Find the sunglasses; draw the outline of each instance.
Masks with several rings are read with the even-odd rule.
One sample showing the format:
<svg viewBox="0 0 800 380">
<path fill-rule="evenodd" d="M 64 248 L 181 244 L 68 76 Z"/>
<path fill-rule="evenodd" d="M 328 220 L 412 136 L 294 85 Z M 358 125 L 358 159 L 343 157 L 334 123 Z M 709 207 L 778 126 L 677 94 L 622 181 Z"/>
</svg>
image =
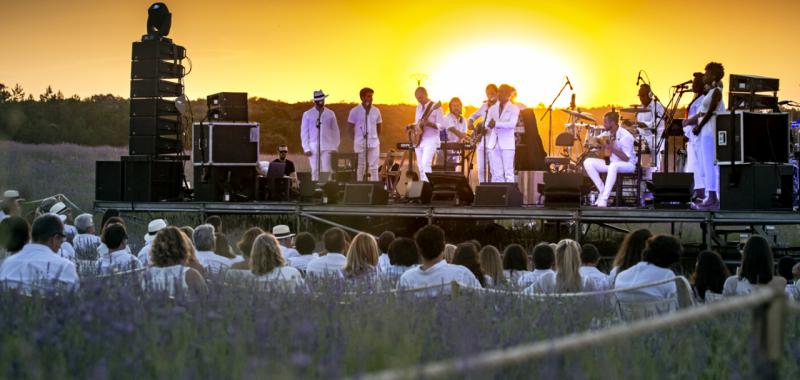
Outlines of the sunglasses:
<svg viewBox="0 0 800 380">
<path fill-rule="evenodd" d="M 279 153 L 288 153 L 288 151 L 279 151 Z"/>
</svg>

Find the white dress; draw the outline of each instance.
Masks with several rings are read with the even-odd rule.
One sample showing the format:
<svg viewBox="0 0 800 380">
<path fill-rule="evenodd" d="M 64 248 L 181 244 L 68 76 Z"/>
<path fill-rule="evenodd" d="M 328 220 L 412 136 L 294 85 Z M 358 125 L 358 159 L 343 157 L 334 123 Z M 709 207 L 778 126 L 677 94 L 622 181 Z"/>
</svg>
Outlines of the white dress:
<svg viewBox="0 0 800 380">
<path fill-rule="evenodd" d="M 146 291 L 167 292 L 170 297 L 174 297 L 177 293 L 188 291 L 188 286 L 185 279 L 185 274 L 191 268 L 181 265 L 176 265 L 167 267 L 148 267 L 143 276 L 141 282 L 142 289 Z"/>
<path fill-rule="evenodd" d="M 256 281 L 262 286 L 270 288 L 274 287 L 291 292 L 299 290 L 305 287 L 305 282 L 300 272 L 296 268 L 289 266 L 275 267 L 272 271 L 264 275 L 256 276 Z"/>
</svg>

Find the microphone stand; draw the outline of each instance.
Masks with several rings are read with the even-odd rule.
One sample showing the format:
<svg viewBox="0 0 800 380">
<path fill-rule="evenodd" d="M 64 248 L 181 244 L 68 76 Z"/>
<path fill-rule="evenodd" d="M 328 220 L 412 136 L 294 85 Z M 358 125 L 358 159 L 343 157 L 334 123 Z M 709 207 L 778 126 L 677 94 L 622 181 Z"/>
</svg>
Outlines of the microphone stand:
<svg viewBox="0 0 800 380">
<path fill-rule="evenodd" d="M 365 106 L 365 117 L 364 136 L 363 134 L 364 140 L 364 151 L 363 149 L 364 157 L 364 171 L 362 174 L 362 182 L 366 182 L 370 177 L 368 170 L 369 159 L 368 154 L 368 129 L 369 127 L 368 122 L 369 118 L 368 118 L 371 107 L 367 108 Z"/>
<path fill-rule="evenodd" d="M 486 139 L 488 132 L 488 114 L 490 106 L 487 100 L 487 108 L 485 112 L 484 121 L 483 119 L 484 124 L 483 129 L 484 132 L 482 137 L 483 141 L 483 156 L 484 160 L 483 164 L 484 168 L 484 178 L 485 182 L 489 183 L 493 182 L 490 176 L 489 163 L 489 158 L 487 154 L 487 143 Z"/>
<path fill-rule="evenodd" d="M 548 107 L 546 111 L 539 120 L 540 122 L 544 119 L 545 115 L 549 115 L 548 141 L 548 154 L 551 154 L 552 148 L 552 111 L 554 103 L 555 103 L 566 88 L 569 83 L 565 81 L 559 92 Z"/>
<path fill-rule="evenodd" d="M 317 177 L 317 181 L 320 181 L 321 173 L 321 120 L 322 112 L 324 112 L 324 106 L 322 111 L 318 111 L 318 119 L 316 125 L 318 131 L 317 156 L 317 172 L 318 176 Z"/>
</svg>

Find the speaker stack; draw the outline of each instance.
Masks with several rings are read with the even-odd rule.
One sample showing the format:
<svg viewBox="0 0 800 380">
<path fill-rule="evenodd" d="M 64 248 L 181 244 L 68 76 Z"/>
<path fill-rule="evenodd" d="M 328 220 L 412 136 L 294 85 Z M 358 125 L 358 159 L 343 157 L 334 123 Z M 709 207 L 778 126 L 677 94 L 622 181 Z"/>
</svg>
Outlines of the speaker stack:
<svg viewBox="0 0 800 380">
<path fill-rule="evenodd" d="M 208 202 L 225 201 L 251 201 L 256 199 L 257 189 L 256 171 L 259 151 L 259 123 L 222 121 L 195 123 L 192 130 L 192 158 L 194 173 L 195 200 Z"/>
</svg>

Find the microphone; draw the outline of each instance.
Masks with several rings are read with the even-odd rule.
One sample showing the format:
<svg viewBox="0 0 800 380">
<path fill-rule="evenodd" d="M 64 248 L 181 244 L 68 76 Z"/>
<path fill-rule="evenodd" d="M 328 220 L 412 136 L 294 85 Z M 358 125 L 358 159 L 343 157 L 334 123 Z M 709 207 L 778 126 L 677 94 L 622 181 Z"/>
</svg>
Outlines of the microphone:
<svg viewBox="0 0 800 380">
<path fill-rule="evenodd" d="M 643 83 L 643 78 L 641 76 L 641 69 L 638 74 L 636 85 L 637 86 L 639 86 L 642 81 Z"/>
<path fill-rule="evenodd" d="M 574 91 L 573 87 L 568 77 L 569 76 L 565 76 L 567 83 L 570 89 L 570 91 Z"/>
<path fill-rule="evenodd" d="M 673 87 L 677 88 L 686 86 L 692 83 L 693 81 L 691 80 L 689 80 L 674 86 Z"/>
<path fill-rule="evenodd" d="M 575 94 L 573 93 L 571 97 L 570 108 L 570 109 L 574 110 L 576 107 L 575 98 Z"/>
</svg>

